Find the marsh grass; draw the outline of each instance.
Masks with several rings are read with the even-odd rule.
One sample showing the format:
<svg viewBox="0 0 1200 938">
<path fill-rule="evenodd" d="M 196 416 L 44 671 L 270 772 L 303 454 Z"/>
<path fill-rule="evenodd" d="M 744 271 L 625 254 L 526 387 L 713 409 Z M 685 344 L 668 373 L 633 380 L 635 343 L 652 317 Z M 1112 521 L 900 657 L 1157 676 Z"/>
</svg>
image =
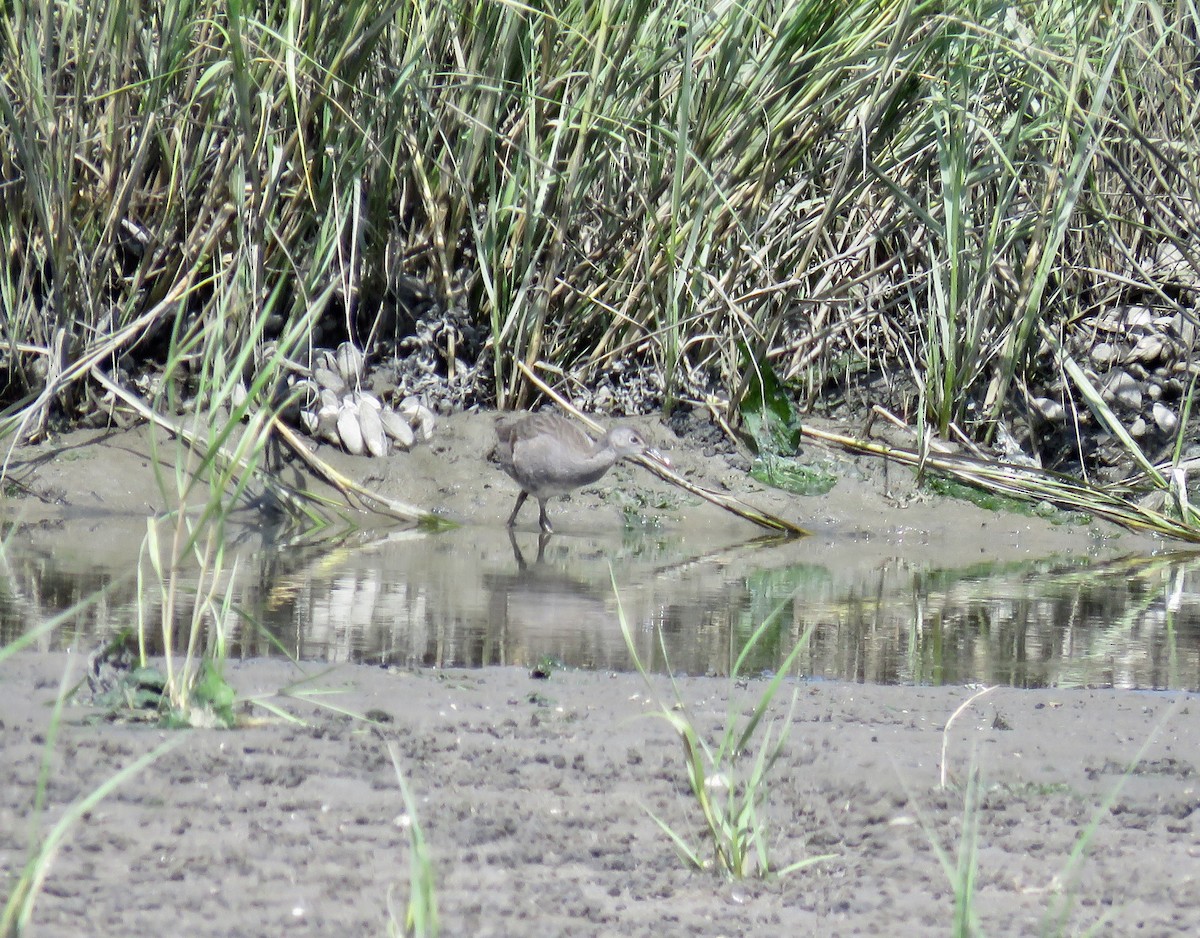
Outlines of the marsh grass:
<svg viewBox="0 0 1200 938">
<path fill-rule="evenodd" d="M 139 569 L 139 586 L 144 566 L 149 568 L 161 597 L 157 624 L 147 621 L 145 602 L 139 603 L 137 634 L 140 666 L 146 668 L 149 633 L 152 628 L 161 637 L 165 674 L 162 703 L 168 722 L 184 725 L 233 725 L 233 692 L 221 675 L 227 652 L 226 631 L 233 615 L 232 589 L 236 577 L 229 575 L 223 594 L 220 590 L 225 548 L 216 529 L 211 527 L 198 542 L 195 529 L 186 524 L 188 517 L 185 507 L 166 517 L 148 519 Z M 177 640 L 176 622 L 185 624 L 182 646 Z M 186 586 L 190 573 L 195 576 L 194 586 Z M 192 568 L 185 562 L 190 558 L 196 562 Z M 164 526 L 169 538 L 160 537 Z"/>
<path fill-rule="evenodd" d="M 414 280 L 440 309 L 465 311 L 469 329 L 449 328 L 438 350 L 445 371 L 478 367 L 498 406 L 523 406 L 536 395 L 526 370 L 542 364 L 572 389 L 606 376 L 618 385 L 631 363 L 651 376 L 650 401 L 709 403 L 734 425 L 756 379 L 749 362 L 770 364 L 790 395 L 812 401 L 836 379 L 878 371 L 893 386 L 906 370 L 918 393 L 910 418 L 923 430 L 981 440 L 1021 413 L 1030 378 L 1061 370 L 1063 402 L 1088 417 L 1095 377 L 1048 352 L 1045 336 L 1068 337 L 1111 307 L 1146 302 L 1195 326 L 1197 190 L 1195 10 L 1148 0 L 1066 0 L 1020 5 L 983 0 L 874 2 L 554 4 L 350 0 L 333 8 L 170 1 L 148 7 L 15 4 L 0 11 L 0 188 L 0 307 L 5 310 L 0 366 L 0 437 L 35 438 L 59 423 L 114 407 L 109 386 L 156 373 L 168 342 L 188 350 L 159 407 L 197 380 L 220 389 L 249 373 L 251 424 L 272 414 L 287 386 L 263 351 L 270 340 L 302 360 L 321 336 L 346 335 L 365 347 L 403 336 L 409 310 L 401 285 Z M 1098 415 L 1139 463 L 1137 440 Z M 1176 485 L 1181 520 L 1192 527 L 1183 485 Z M 1168 247 L 1180 263 L 1158 262 Z"/>
<path fill-rule="evenodd" d="M 230 629 L 241 616 L 233 597 L 239 563 L 227 561 L 227 525 L 233 510 L 258 498 L 275 496 L 277 510 L 294 509 L 294 518 L 306 515 L 312 524 L 321 521 L 296 494 L 274 481 L 271 473 L 263 471 L 275 413 L 293 402 L 285 392 L 282 381 L 289 355 L 300 345 L 309 324 L 303 317 L 267 348 L 263 346 L 263 332 L 271 305 L 254 316 L 243 318 L 241 342 L 230 346 L 229 330 L 199 318 L 188 324 L 176 319 L 152 413 L 182 410 L 181 389 L 186 388 L 190 399 L 185 426 L 173 426 L 173 453 L 168 456 L 151 433 L 152 464 L 161 497 L 170 510 L 148 518 L 138 565 L 139 597 L 149 584 L 159 592 L 158 622 L 147 621 L 147 603 L 139 602 L 137 629 L 139 667 L 146 668 L 150 630 L 159 634 L 164 658 L 163 719 L 175 725 L 233 725 L 235 693 L 222 676 Z M 242 382 L 257 357 L 257 366 L 248 389 Z M 253 487 L 259 479 L 266 481 L 257 492 Z"/>
<path fill-rule="evenodd" d="M 9 879 L 10 892 L 0 912 L 0 937 L 13 938 L 25 934 L 32 920 L 35 907 L 60 846 L 70 837 L 73 828 L 118 788 L 138 776 L 145 768 L 186 740 L 184 735 L 174 735 L 137 758 L 67 806 L 50 823 L 48 801 L 53 760 L 63 722 L 63 709 L 79 687 L 71 682 L 70 661 L 63 671 L 47 727 L 38 777 L 30 796 L 28 850 L 24 866 Z M 159 711 L 166 725 L 213 725 L 211 720 L 200 720 L 196 715 L 202 711 L 215 717 L 219 725 L 233 725 L 233 691 L 219 674 L 219 661 L 211 656 L 194 663 L 187 685 L 180 681 L 184 674 L 175 673 L 180 705 L 178 709 L 164 707 L 164 681 L 141 702 L 124 696 L 134 684 L 116 690 L 125 702 L 120 709 L 122 716 L 143 705 Z M 13 641 L 0 648 L 0 664 L 54 630 L 71 623 L 85 608 L 102 600 L 106 592 L 119 583 L 119 579 L 38 624 Z M 295 720 L 269 700 L 255 698 L 255 702 L 284 718 Z M 137 679 L 148 685 L 155 681 L 144 674 L 153 670 L 143 660 L 143 676 Z M 0 560 L 4 555 L 4 545 L 0 545 Z M 139 603 L 139 616 L 145 604 Z"/>
<path fill-rule="evenodd" d="M 683 749 L 684 768 L 692 796 L 704 819 L 705 840 L 694 843 L 654 813 L 649 814 L 688 864 L 698 869 L 715 869 L 734 878 L 784 876 L 827 859 L 832 855 L 808 857 L 777 868 L 771 858 L 771 832 L 764 812 L 775 780 L 771 773 L 787 745 L 797 696 L 795 690 L 786 714 L 762 724 L 779 690 L 809 640 L 811 627 L 789 652 L 744 719 L 738 720 L 732 695 L 725 725 L 715 744 L 707 740 L 685 708 L 683 698 L 672 676 L 675 703 L 657 700 L 658 710 L 653 715 L 666 721 L 678 735 Z M 788 602 L 784 601 L 756 628 L 738 654 L 730 673 L 730 684 L 735 684 L 746 660 L 760 640 L 770 630 Z M 652 681 L 638 654 L 613 576 L 613 585 L 620 627 L 635 666 L 653 693 Z M 667 649 L 659 641 L 665 659 Z"/>
</svg>

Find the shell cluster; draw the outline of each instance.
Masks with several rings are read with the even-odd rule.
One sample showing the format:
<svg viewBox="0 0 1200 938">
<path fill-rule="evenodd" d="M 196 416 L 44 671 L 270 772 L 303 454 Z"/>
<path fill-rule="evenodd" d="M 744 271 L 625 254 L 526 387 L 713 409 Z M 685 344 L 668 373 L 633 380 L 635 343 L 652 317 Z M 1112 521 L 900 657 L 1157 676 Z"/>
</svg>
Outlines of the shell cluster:
<svg viewBox="0 0 1200 938">
<path fill-rule="evenodd" d="M 1065 339 L 1066 350 L 1115 417 L 1152 462 L 1170 461 L 1180 440 L 1181 422 L 1190 410 L 1188 400 L 1193 382 L 1200 378 L 1200 325 L 1188 299 L 1200 286 L 1200 275 L 1182 256 L 1176 246 L 1164 243 L 1142 261 L 1149 282 L 1157 283 L 1157 292 L 1130 291 L 1129 302 L 1105 306 L 1080 319 Z M 1056 367 L 1043 367 L 1044 379 L 1031 382 L 1028 400 L 1031 427 L 1050 466 L 1084 448 L 1102 481 L 1118 481 L 1140 467 L 1132 464 L 1123 442 L 1081 402 L 1073 380 Z M 1185 459 L 1200 455 L 1200 447 L 1191 430 L 1182 440 Z M 1053 361 L 1052 350 L 1045 343 L 1039 351 L 1045 364 Z M 1018 440 L 1021 450 L 1031 450 L 1030 440 Z"/>
<path fill-rule="evenodd" d="M 1073 349 L 1105 401 L 1120 416 L 1134 438 L 1157 434 L 1169 437 L 1177 431 L 1181 404 L 1191 380 L 1198 370 L 1191 356 L 1197 342 L 1196 329 L 1188 316 L 1180 312 L 1159 311 L 1147 306 L 1123 306 L 1104 311 L 1093 320 L 1091 333 L 1082 341 L 1075 341 Z M 1055 386 L 1048 395 L 1031 399 L 1031 406 L 1041 418 L 1050 423 L 1066 422 L 1067 412 L 1060 402 L 1061 390 Z"/>
<path fill-rule="evenodd" d="M 430 440 L 435 427 L 435 417 L 431 410 L 412 397 L 404 398 L 396 408 L 384 403 L 375 395 L 361 388 L 365 362 L 362 352 L 349 342 L 344 342 L 335 350 L 319 349 L 314 352 L 313 363 L 308 381 L 310 391 L 300 413 L 302 425 L 312 435 L 340 447 L 354 455 L 386 456 L 394 446 L 408 451 L 416 442 Z"/>
</svg>

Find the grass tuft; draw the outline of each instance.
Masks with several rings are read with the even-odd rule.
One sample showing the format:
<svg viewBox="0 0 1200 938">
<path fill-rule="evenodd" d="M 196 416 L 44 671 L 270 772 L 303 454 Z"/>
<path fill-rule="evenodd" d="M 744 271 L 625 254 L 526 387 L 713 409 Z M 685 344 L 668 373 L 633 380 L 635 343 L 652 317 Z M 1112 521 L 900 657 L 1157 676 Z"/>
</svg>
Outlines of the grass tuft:
<svg viewBox="0 0 1200 938">
<path fill-rule="evenodd" d="M 812 633 L 810 627 L 792 649 L 756 701 L 749 715 L 740 722 L 731 709 L 722 733 L 715 746 L 704 738 L 687 712 L 677 685 L 672 677 L 675 700 L 673 705 L 660 700 L 655 716 L 665 720 L 676 732 L 682 745 L 684 764 L 690 791 L 704 819 L 705 840 L 694 843 L 651 811 L 650 816 L 667 836 L 683 859 L 696 869 L 715 869 L 734 878 L 785 876 L 832 857 L 827 855 L 804 858 L 777 868 L 771 859 L 769 826 L 764 814 L 773 783 L 772 770 L 786 747 L 797 697 L 794 690 L 787 714 L 762 726 L 765 715 Z M 785 607 L 781 602 L 748 639 L 731 670 L 731 683 L 735 682 L 745 660 Z M 651 680 L 636 650 L 614 577 L 613 586 L 621 629 L 637 670 L 652 690 Z"/>
<path fill-rule="evenodd" d="M 389 917 L 389 935 L 416 938 L 436 938 L 440 930 L 435 878 L 427 844 L 418 817 L 416 802 L 406 781 L 395 744 L 390 742 L 387 746 L 404 802 L 405 812 L 402 818 L 402 825 L 407 832 L 409 844 L 409 896 L 401 928 L 398 914 L 392 909 L 391 894 L 388 898 Z"/>
</svg>

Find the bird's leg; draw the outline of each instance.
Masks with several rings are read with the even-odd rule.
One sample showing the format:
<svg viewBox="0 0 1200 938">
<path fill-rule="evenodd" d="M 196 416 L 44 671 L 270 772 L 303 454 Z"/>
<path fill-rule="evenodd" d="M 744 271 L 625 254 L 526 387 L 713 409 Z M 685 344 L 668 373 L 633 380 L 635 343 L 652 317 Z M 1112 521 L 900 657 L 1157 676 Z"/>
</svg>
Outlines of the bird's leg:
<svg viewBox="0 0 1200 938">
<path fill-rule="evenodd" d="M 507 521 L 507 527 L 512 528 L 516 521 L 519 511 L 527 498 L 528 494 L 525 490 L 521 490 L 517 498 L 516 504 Z"/>
<path fill-rule="evenodd" d="M 552 534 L 553 530 L 546 511 L 546 499 L 539 499 L 540 512 L 539 517 L 539 522 L 541 530 L 547 534 Z"/>
</svg>

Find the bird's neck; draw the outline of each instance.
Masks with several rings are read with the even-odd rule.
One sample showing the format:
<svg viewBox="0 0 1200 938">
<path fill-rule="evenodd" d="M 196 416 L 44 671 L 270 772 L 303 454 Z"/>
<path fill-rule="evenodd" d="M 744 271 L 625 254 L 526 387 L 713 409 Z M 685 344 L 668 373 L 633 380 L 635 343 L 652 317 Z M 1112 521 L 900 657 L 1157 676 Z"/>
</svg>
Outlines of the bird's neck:
<svg viewBox="0 0 1200 938">
<path fill-rule="evenodd" d="M 602 477 L 617 461 L 618 456 L 614 449 L 603 439 L 594 444 L 591 452 L 581 460 L 578 469 L 579 475 L 582 480 L 580 484 L 587 484 L 595 481 Z"/>
</svg>

